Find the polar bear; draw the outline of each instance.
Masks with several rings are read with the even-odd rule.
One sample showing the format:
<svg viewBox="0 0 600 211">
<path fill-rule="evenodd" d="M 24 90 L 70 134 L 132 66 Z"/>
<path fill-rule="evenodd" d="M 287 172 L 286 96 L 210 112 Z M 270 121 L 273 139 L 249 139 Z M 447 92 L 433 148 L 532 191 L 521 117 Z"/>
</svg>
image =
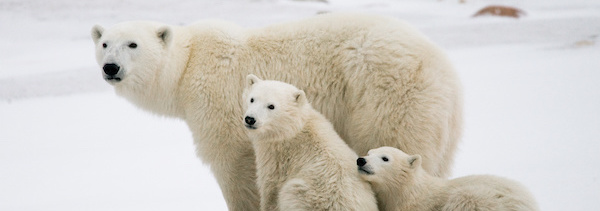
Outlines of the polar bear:
<svg viewBox="0 0 600 211">
<path fill-rule="evenodd" d="M 358 170 L 364 180 L 370 182 L 376 194 L 381 211 L 426 211 L 430 210 L 457 211 L 475 210 L 484 211 L 533 211 L 539 209 L 533 197 L 527 189 L 517 182 L 505 178 L 489 175 L 475 175 L 462 177 L 450 180 L 434 177 L 423 170 L 422 165 L 422 157 L 418 155 L 409 155 L 398 149 L 391 147 L 381 147 L 369 151 L 367 156 L 357 159 Z"/>
<path fill-rule="evenodd" d="M 316 210 L 365 211 L 378 209 L 374 195 L 369 184 L 361 179 L 354 163 L 358 156 L 338 135 L 329 121 L 317 111 L 312 108 L 306 97 L 304 92 L 289 84 L 278 81 L 261 80 L 257 76 L 250 74 L 247 78 L 247 85 L 243 97 L 246 110 L 243 120 L 256 153 L 257 175 L 257 182 L 261 199 L 261 210 L 265 211 L 280 210 Z"/>
<path fill-rule="evenodd" d="M 363 155 L 370 149 L 382 146 L 393 146 L 411 153 L 423 155 L 423 166 L 427 172 L 440 177 L 449 176 L 462 125 L 462 98 L 458 79 L 452 66 L 442 51 L 410 25 L 393 18 L 370 15 L 343 13 L 330 13 L 297 21 L 258 28 L 247 29 L 224 21 L 202 21 L 186 26 L 176 26 L 153 22 L 123 22 L 106 29 L 98 25 L 94 26 L 91 33 L 96 47 L 96 58 L 105 80 L 114 87 L 116 93 L 134 104 L 155 114 L 183 119 L 191 130 L 198 155 L 211 169 L 221 189 L 230 210 L 258 210 L 258 191 L 255 184 L 254 150 L 239 119 L 243 115 L 241 98 L 246 76 L 251 73 L 263 78 L 284 81 L 304 90 L 313 107 L 331 121 L 338 133 L 355 152 Z"/>
</svg>

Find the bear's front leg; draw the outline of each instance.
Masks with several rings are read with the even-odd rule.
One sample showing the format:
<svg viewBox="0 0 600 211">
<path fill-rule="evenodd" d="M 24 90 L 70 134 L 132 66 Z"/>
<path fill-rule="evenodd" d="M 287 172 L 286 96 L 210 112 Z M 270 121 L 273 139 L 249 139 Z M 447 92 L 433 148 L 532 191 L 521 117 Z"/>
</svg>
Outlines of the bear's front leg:
<svg viewBox="0 0 600 211">
<path fill-rule="evenodd" d="M 230 211 L 258 211 L 260 208 L 260 199 L 256 182 L 256 168 L 253 148 L 249 146 L 247 149 L 233 150 L 227 154 L 227 159 L 220 160 L 219 158 L 215 158 L 215 162 L 211 164 L 211 169 L 214 174 L 221 189 L 224 198 Z M 240 152 L 240 150 L 244 153 L 232 153 L 235 151 Z"/>
<path fill-rule="evenodd" d="M 279 192 L 279 200 L 277 203 L 281 211 L 286 210 L 284 211 L 293 210 L 314 210 L 316 207 L 311 207 L 309 202 L 306 201 L 306 196 L 310 189 L 310 188 L 303 179 L 295 178 L 288 181 L 284 184 Z"/>
</svg>

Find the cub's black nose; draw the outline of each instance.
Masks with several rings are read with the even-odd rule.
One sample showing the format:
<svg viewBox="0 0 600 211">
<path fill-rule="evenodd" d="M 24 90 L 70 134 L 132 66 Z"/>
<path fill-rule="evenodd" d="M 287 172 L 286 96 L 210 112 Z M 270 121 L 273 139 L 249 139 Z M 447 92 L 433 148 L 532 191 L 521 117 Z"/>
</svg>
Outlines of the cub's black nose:
<svg viewBox="0 0 600 211">
<path fill-rule="evenodd" d="M 257 122 L 256 121 L 253 117 L 247 116 L 245 118 L 245 123 L 249 125 L 253 125 Z"/>
<path fill-rule="evenodd" d="M 357 161 L 357 165 L 362 167 L 363 166 L 367 163 L 365 159 L 363 158 L 358 158 Z"/>
<path fill-rule="evenodd" d="M 109 63 L 110 64 L 105 64 L 103 67 L 104 72 L 106 75 L 113 76 L 117 74 L 119 72 L 120 68 L 117 64 Z"/>
</svg>

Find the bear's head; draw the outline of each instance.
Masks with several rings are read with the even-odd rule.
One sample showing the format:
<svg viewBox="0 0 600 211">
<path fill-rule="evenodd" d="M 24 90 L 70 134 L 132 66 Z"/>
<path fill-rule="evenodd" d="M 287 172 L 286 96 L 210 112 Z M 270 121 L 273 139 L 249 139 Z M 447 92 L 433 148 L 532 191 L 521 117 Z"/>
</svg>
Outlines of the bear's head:
<svg viewBox="0 0 600 211">
<path fill-rule="evenodd" d="M 163 63 L 167 59 L 165 55 L 172 38 L 172 33 L 169 27 L 158 23 L 138 21 L 133 22 L 126 22 L 120 23 L 106 30 L 102 26 L 96 25 L 92 28 L 91 34 L 96 48 L 96 58 L 98 63 L 103 69 L 102 74 L 105 80 L 112 85 L 150 83 L 158 77 L 156 71 L 163 67 Z"/>
<path fill-rule="evenodd" d="M 301 130 L 304 124 L 305 112 L 310 106 L 303 91 L 290 84 L 278 81 L 268 80 L 262 80 L 253 74 L 247 75 L 247 82 L 243 97 L 245 112 L 243 118 L 243 122 L 248 132 L 249 136 L 255 140 L 281 140 L 293 137 Z"/>
<path fill-rule="evenodd" d="M 358 170 L 362 178 L 374 185 L 381 184 L 388 184 L 391 186 L 401 185 L 409 182 L 414 179 L 414 172 L 419 168 L 421 168 L 422 159 L 420 155 L 409 155 L 396 148 L 390 147 L 381 147 L 379 148 L 369 150 L 368 155 L 357 159 Z M 401 183 L 399 184 L 389 184 L 391 183 Z"/>
</svg>

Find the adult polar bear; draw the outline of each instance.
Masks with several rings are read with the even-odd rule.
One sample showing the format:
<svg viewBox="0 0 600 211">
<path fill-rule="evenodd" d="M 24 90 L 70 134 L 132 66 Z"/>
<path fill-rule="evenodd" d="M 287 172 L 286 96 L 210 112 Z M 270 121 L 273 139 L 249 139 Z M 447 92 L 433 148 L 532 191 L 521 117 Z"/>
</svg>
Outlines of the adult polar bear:
<svg viewBox="0 0 600 211">
<path fill-rule="evenodd" d="M 422 155 L 425 170 L 437 176 L 448 177 L 461 130 L 462 114 L 462 102 L 457 76 L 443 52 L 408 24 L 391 18 L 356 14 L 324 14 L 304 20 L 254 29 L 245 29 L 231 23 L 216 21 L 204 21 L 183 27 L 151 22 L 124 22 L 107 29 L 97 26 L 92 28 L 92 36 L 96 46 L 97 61 L 102 66 L 104 79 L 114 86 L 117 94 L 126 98 L 138 106 L 156 114 L 180 118 L 185 120 L 193 134 L 198 156 L 211 167 L 230 210 L 259 209 L 259 199 L 255 181 L 254 153 L 240 120 L 243 115 L 241 98 L 246 76 L 251 73 L 266 79 L 284 81 L 304 90 L 313 107 L 329 119 L 341 137 L 359 154 L 365 154 L 370 149 L 382 146 L 393 146 L 410 153 Z"/>
</svg>

